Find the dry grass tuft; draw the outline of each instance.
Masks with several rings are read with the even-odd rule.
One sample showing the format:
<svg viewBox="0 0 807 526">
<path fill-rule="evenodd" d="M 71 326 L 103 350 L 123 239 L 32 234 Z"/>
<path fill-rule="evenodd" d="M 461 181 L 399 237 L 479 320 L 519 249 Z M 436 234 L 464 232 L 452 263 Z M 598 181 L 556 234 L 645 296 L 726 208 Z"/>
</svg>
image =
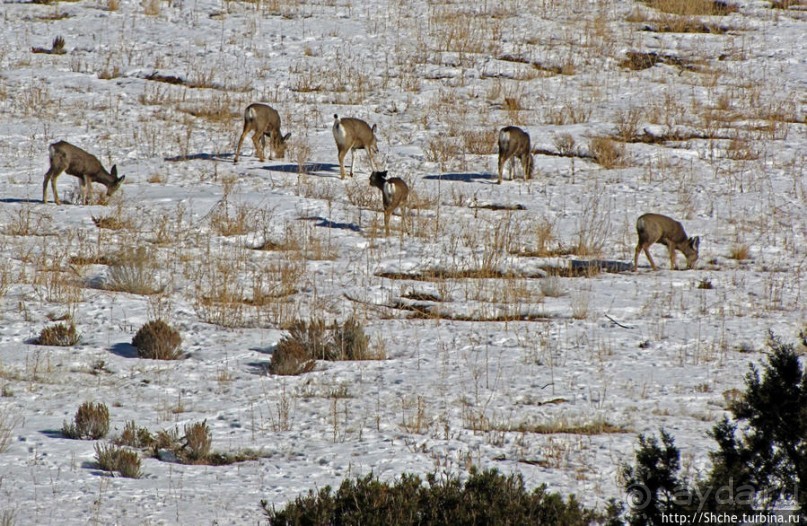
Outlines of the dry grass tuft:
<svg viewBox="0 0 807 526">
<path fill-rule="evenodd" d="M 113 445 L 107 445 L 95 444 L 95 457 L 99 468 L 105 471 L 114 472 L 118 472 L 122 477 L 129 478 L 138 478 L 142 477 L 141 462 L 139 455 L 134 451 Z"/>
<path fill-rule="evenodd" d="M 154 320 L 147 323 L 139 329 L 132 341 L 132 345 L 138 349 L 138 353 L 141 358 L 164 360 L 176 360 L 182 358 L 183 354 L 179 349 L 182 339 L 178 331 L 166 323 L 162 320 Z"/>
<path fill-rule="evenodd" d="M 65 422 L 62 428 L 62 432 L 65 437 L 73 439 L 90 439 L 95 440 L 105 437 L 109 430 L 109 412 L 107 406 L 102 403 L 83 402 L 79 407 L 74 417 L 74 421 L 72 424 Z"/>
<path fill-rule="evenodd" d="M 80 341 L 81 335 L 76 329 L 75 324 L 71 322 L 69 323 L 60 323 L 43 328 L 35 342 L 37 345 L 58 346 L 66 347 L 75 345 Z"/>
<path fill-rule="evenodd" d="M 362 324 L 352 317 L 340 324 L 335 321 L 328 327 L 322 320 L 316 319 L 309 322 L 298 320 L 292 323 L 288 335 L 283 337 L 278 344 L 272 356 L 269 371 L 274 374 L 287 375 L 298 375 L 312 370 L 316 360 L 340 361 L 345 360 L 380 360 L 385 358 L 383 352 L 369 349 L 369 339 L 365 333 Z"/>
<path fill-rule="evenodd" d="M 625 145 L 615 141 L 610 138 L 601 136 L 591 138 L 589 144 L 589 151 L 592 158 L 601 166 L 606 169 L 612 169 L 626 166 L 626 161 Z"/>
<path fill-rule="evenodd" d="M 738 11 L 738 6 L 729 3 L 722 0 L 640 0 L 645 4 L 654 9 L 666 13 L 683 16 L 724 16 Z"/>
</svg>

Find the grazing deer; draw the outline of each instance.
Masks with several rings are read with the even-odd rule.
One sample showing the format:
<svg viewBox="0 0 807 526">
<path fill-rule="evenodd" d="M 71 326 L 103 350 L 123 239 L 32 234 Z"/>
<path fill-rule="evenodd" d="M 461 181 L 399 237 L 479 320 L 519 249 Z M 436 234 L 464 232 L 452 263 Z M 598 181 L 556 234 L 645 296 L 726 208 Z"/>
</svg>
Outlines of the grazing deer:
<svg viewBox="0 0 807 526">
<path fill-rule="evenodd" d="M 529 135 L 523 130 L 514 126 L 508 126 L 501 129 L 499 133 L 498 144 L 499 149 L 498 164 L 498 184 L 502 184 L 503 168 L 508 160 L 516 158 L 520 159 L 522 163 L 525 175 L 525 179 L 531 179 L 533 167 L 533 162 L 530 139 Z M 513 165 L 511 161 L 510 174 L 511 181 L 513 178 Z"/>
<path fill-rule="evenodd" d="M 400 208 L 402 225 L 404 230 L 406 230 L 406 218 L 405 205 L 409 191 L 407 184 L 400 178 L 393 178 L 387 179 L 387 171 L 372 171 L 370 178 L 370 185 L 377 188 L 382 191 L 382 197 L 384 212 L 385 235 L 389 237 L 389 227 L 390 217 L 396 208 Z"/>
<path fill-rule="evenodd" d="M 378 153 L 377 141 L 375 135 L 378 126 L 374 125 L 371 128 L 364 120 L 353 118 L 340 118 L 335 113 L 334 117 L 333 134 L 338 150 L 338 156 L 340 168 L 340 176 L 343 180 L 345 176 L 344 159 L 349 150 L 351 154 L 350 176 L 353 177 L 354 151 L 358 149 L 364 149 L 367 153 L 371 164 L 371 168 L 375 168 L 374 156 Z"/>
<path fill-rule="evenodd" d="M 666 245 L 668 249 L 671 269 L 677 269 L 675 250 L 679 250 L 686 256 L 687 268 L 692 268 L 698 257 L 700 239 L 698 236 L 689 238 L 686 233 L 681 223 L 669 217 L 658 214 L 648 213 L 638 217 L 636 226 L 638 235 L 638 243 L 635 250 L 633 269 L 636 271 L 639 253 L 643 250 L 653 270 L 657 269 L 648 249 L 652 244 L 659 243 Z"/>
<path fill-rule="evenodd" d="M 62 172 L 78 177 L 80 181 L 84 205 L 88 203 L 92 182 L 101 183 L 107 187 L 107 196 L 111 196 L 120 187 L 126 176 L 117 177 L 117 168 L 113 165 L 111 171 L 107 172 L 96 157 L 81 149 L 64 141 L 60 141 L 49 145 L 50 168 L 44 176 L 43 191 L 43 203 L 47 203 L 47 197 L 48 183 L 50 182 L 53 191 L 55 204 L 61 204 L 56 187 L 56 180 Z"/>
<path fill-rule="evenodd" d="M 291 132 L 283 135 L 280 129 L 281 125 L 280 117 L 277 111 L 268 105 L 255 103 L 248 106 L 245 111 L 243 129 L 238 142 L 234 158 L 234 163 L 238 162 L 239 153 L 245 136 L 251 131 L 253 132 L 252 139 L 259 161 L 264 162 L 265 137 L 269 135 L 270 145 L 269 159 L 272 160 L 272 150 L 280 158 L 284 157 L 286 149 L 286 141 L 290 138 Z"/>
</svg>

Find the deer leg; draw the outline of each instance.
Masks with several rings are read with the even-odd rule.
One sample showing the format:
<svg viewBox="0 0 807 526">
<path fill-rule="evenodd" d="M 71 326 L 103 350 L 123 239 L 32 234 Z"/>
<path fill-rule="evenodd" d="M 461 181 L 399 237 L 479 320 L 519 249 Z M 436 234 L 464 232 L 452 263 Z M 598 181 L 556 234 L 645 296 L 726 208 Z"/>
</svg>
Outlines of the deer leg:
<svg viewBox="0 0 807 526">
<path fill-rule="evenodd" d="M 80 182 L 81 192 L 84 206 L 89 204 L 89 195 L 91 192 L 91 181 L 89 176 L 82 176 L 79 180 Z"/>
<path fill-rule="evenodd" d="M 259 133 L 256 131 L 252 137 L 253 144 L 255 148 L 256 153 L 259 159 L 259 161 L 263 162 L 265 158 L 264 155 L 264 143 L 263 134 Z"/>
<path fill-rule="evenodd" d="M 668 248 L 670 260 L 670 265 L 672 270 L 678 270 L 677 264 L 676 261 L 676 254 L 675 250 L 672 246 L 668 245 Z"/>
<path fill-rule="evenodd" d="M 634 256 L 633 269 L 635 273 L 638 269 L 638 258 L 640 253 L 642 249 L 642 246 L 640 242 L 636 247 Z"/>
<path fill-rule="evenodd" d="M 345 178 L 344 159 L 346 155 L 347 151 L 347 149 L 340 148 L 338 153 L 338 157 L 340 169 L 340 178 L 343 179 Z"/>
<path fill-rule="evenodd" d="M 503 169 L 506 162 L 506 158 L 500 154 L 499 156 L 498 163 L 498 184 L 502 184 Z"/>
<path fill-rule="evenodd" d="M 390 231 L 389 226 L 391 211 L 386 211 L 385 209 L 384 216 L 385 232 L 385 236 L 388 237 Z"/>
<path fill-rule="evenodd" d="M 651 267 L 654 271 L 657 270 L 656 264 L 655 263 L 649 251 L 649 247 L 645 246 L 643 250 L 645 254 L 651 265 Z"/>
<path fill-rule="evenodd" d="M 351 147 L 350 149 L 351 155 L 350 175 L 352 178 L 354 175 L 354 171 L 353 173 L 354 168 L 355 154 L 355 149 Z"/>
<path fill-rule="evenodd" d="M 58 195 L 56 191 L 56 187 L 55 182 L 57 177 L 61 174 L 61 170 L 55 170 L 54 168 L 50 168 L 44 177 L 43 188 L 43 204 L 47 204 L 47 195 L 48 185 L 50 181 L 53 190 L 55 203 L 60 205 Z"/>
<path fill-rule="evenodd" d="M 234 158 L 234 163 L 237 163 L 241 147 L 244 139 L 249 130 L 250 129 L 246 126 L 245 126 L 240 136 L 237 146 Z"/>
</svg>

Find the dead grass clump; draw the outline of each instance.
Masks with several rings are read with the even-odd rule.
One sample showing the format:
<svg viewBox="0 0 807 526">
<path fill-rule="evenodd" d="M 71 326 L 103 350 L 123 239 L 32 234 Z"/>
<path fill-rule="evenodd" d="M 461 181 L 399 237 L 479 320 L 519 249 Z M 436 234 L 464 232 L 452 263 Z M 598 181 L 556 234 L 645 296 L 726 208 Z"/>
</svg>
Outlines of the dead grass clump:
<svg viewBox="0 0 807 526">
<path fill-rule="evenodd" d="M 625 166 L 625 148 L 624 144 L 619 143 L 607 137 L 592 137 L 589 143 L 589 150 L 592 158 L 601 166 L 606 169 L 611 169 Z"/>
<path fill-rule="evenodd" d="M 658 64 L 664 64 L 678 67 L 682 69 L 693 70 L 693 66 L 689 64 L 686 60 L 676 56 L 668 54 L 661 54 L 654 52 L 649 52 L 627 51 L 626 56 L 619 64 L 620 67 L 636 71 L 648 69 Z"/>
<path fill-rule="evenodd" d="M 269 369 L 273 374 L 290 375 L 297 375 L 313 370 L 315 360 L 339 361 L 346 360 L 377 360 L 386 358 L 383 353 L 369 348 L 369 340 L 362 325 L 355 318 L 350 317 L 341 324 L 335 321 L 329 327 L 321 320 L 313 320 L 309 322 L 298 320 L 292 323 L 288 335 L 283 337 L 278 344 L 273 354 Z"/>
<path fill-rule="evenodd" d="M 731 246 L 729 257 L 732 259 L 739 261 L 748 260 L 750 257 L 750 249 L 748 245 L 740 243 Z"/>
<path fill-rule="evenodd" d="M 124 426 L 124 428 L 120 436 L 113 440 L 113 443 L 120 446 L 126 446 L 134 448 L 146 448 L 150 447 L 154 444 L 155 439 L 147 428 L 138 427 L 134 421 L 129 421 Z"/>
<path fill-rule="evenodd" d="M 65 54 L 66 50 L 64 49 L 65 43 L 64 38 L 60 36 L 56 36 L 53 41 L 51 48 L 34 47 L 32 50 L 33 53 L 56 54 Z"/>
<path fill-rule="evenodd" d="M 251 231 L 259 218 L 259 211 L 254 208 L 244 204 L 239 204 L 231 205 L 225 196 L 214 208 L 210 214 L 210 223 L 212 228 L 218 235 L 227 236 L 244 235 Z"/>
<path fill-rule="evenodd" d="M 90 439 L 95 440 L 105 437 L 109 430 L 109 412 L 107 406 L 102 403 L 84 402 L 78 409 L 74 417 L 73 424 L 65 422 L 62 428 L 62 433 L 65 437 L 73 439 Z"/>
<path fill-rule="evenodd" d="M 312 371 L 315 366 L 315 360 L 310 358 L 305 348 L 300 342 L 286 338 L 283 338 L 277 345 L 272 355 L 271 361 L 269 365 L 269 372 L 276 375 L 287 376 L 294 376 L 306 373 Z"/>
<path fill-rule="evenodd" d="M 12 441 L 13 433 L 14 428 L 18 425 L 21 419 L 17 414 L 13 413 L 10 404 L 5 407 L 0 409 L 0 454 L 5 453 L 8 449 Z M 3 393 L 6 393 L 6 386 L 4 386 Z"/>
<path fill-rule="evenodd" d="M 138 349 L 138 353 L 141 358 L 164 360 L 175 360 L 180 359 L 183 355 L 179 348 L 181 344 L 182 340 L 178 331 L 163 321 L 158 319 L 147 323 L 139 329 L 132 341 L 132 345 Z"/>
<path fill-rule="evenodd" d="M 75 324 L 71 322 L 69 323 L 60 323 L 43 328 L 35 342 L 37 345 L 62 346 L 66 347 L 76 345 L 80 340 L 81 336 L 76 329 Z"/>
<path fill-rule="evenodd" d="M 482 155 L 486 155 L 493 154 L 497 140 L 497 132 L 494 128 L 476 131 L 470 130 L 464 133 L 462 137 L 465 152 L 469 154 Z"/>
<path fill-rule="evenodd" d="M 157 276 L 155 271 L 157 267 L 156 258 L 153 251 L 145 247 L 138 247 L 137 249 L 128 251 L 124 250 L 117 254 L 109 266 L 107 279 L 104 284 L 104 288 L 112 291 L 143 295 L 151 295 L 159 292 L 164 288 L 157 283 Z"/>
<path fill-rule="evenodd" d="M 157 433 L 153 448 L 156 457 L 162 460 L 169 460 L 179 462 L 183 464 L 204 465 L 224 465 L 256 459 L 261 455 L 249 450 L 240 451 L 232 454 L 217 453 L 212 451 L 212 434 L 205 420 L 205 421 L 188 424 L 184 426 L 184 434 L 180 436 L 178 429 L 168 430 L 163 430 Z"/>
<path fill-rule="evenodd" d="M 128 227 L 129 225 L 120 215 L 116 214 L 117 215 L 105 216 L 91 216 L 92 219 L 95 225 L 99 228 L 111 230 L 120 230 Z"/>
<path fill-rule="evenodd" d="M 129 478 L 140 478 L 142 475 L 140 458 L 137 452 L 113 445 L 107 445 L 95 444 L 95 457 L 99 468 L 105 471 L 112 472 L 118 472 L 122 477 Z"/>
<path fill-rule="evenodd" d="M 738 11 L 738 6 L 729 3 L 722 0 L 642 0 L 642 2 L 652 8 L 665 13 L 684 16 L 724 16 Z"/>
</svg>

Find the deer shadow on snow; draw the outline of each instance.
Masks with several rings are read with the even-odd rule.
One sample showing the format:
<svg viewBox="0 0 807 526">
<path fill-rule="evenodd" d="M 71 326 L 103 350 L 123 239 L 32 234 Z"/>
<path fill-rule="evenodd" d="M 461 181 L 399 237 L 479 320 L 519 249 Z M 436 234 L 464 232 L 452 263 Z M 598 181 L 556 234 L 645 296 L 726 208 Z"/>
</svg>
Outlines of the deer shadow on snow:
<svg viewBox="0 0 807 526">
<path fill-rule="evenodd" d="M 477 182 L 487 182 L 490 184 L 495 184 L 496 182 L 495 178 L 491 174 L 475 172 L 477 173 L 451 173 L 433 174 L 424 176 L 423 179 L 428 180 L 433 180 L 470 183 Z"/>
<path fill-rule="evenodd" d="M 338 175 L 338 165 L 330 163 L 305 163 L 302 168 L 302 172 L 309 175 L 315 175 L 323 173 Z M 281 164 L 279 165 L 267 165 L 262 168 L 263 170 L 291 174 L 296 174 L 300 173 L 300 166 L 297 164 Z"/>
</svg>

